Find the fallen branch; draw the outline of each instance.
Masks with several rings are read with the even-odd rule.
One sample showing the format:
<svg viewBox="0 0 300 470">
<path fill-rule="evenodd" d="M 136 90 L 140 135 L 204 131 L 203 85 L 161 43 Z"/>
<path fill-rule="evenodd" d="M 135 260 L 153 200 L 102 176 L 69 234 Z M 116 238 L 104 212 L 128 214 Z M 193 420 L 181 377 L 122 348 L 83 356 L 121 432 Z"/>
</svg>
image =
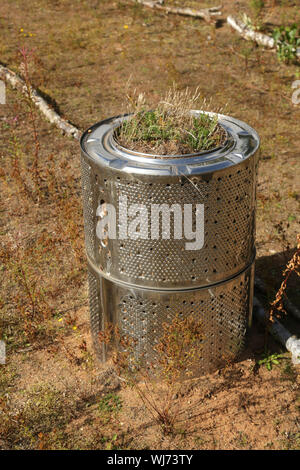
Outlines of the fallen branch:
<svg viewBox="0 0 300 470">
<path fill-rule="evenodd" d="M 292 354 L 292 360 L 293 364 L 300 364 L 300 339 L 293 335 L 275 318 L 273 322 L 269 326 L 269 331 L 275 338 L 278 341 Z M 259 300 L 254 296 L 253 307 L 253 311 L 256 317 L 262 324 L 266 325 L 268 320 L 268 316 Z"/>
<path fill-rule="evenodd" d="M 241 21 L 234 18 L 231 16 L 227 16 L 227 23 L 241 35 L 244 39 L 249 41 L 253 41 L 260 45 L 272 49 L 276 47 L 276 43 L 274 39 L 267 35 L 260 33 L 249 28 Z"/>
<path fill-rule="evenodd" d="M 77 128 L 61 117 L 54 111 L 35 89 L 31 87 L 30 91 L 32 100 L 37 107 L 48 120 L 57 127 L 65 134 L 73 137 L 76 139 L 80 139 L 81 132 Z M 13 88 L 19 90 L 22 94 L 28 95 L 27 87 L 24 80 L 19 77 L 16 73 L 12 71 L 0 64 L 0 78 L 5 81 L 9 83 Z"/>
<path fill-rule="evenodd" d="M 227 23 L 241 35 L 245 40 L 257 42 L 256 43 L 270 49 L 277 49 L 278 43 L 271 37 L 267 35 L 253 30 L 247 27 L 245 23 L 232 17 L 233 16 L 227 16 Z M 300 49 L 298 48 L 296 52 L 296 56 L 300 58 Z"/>
<path fill-rule="evenodd" d="M 193 9 L 189 8 L 171 7 L 164 5 L 162 1 L 139 0 L 131 0 L 133 1 L 147 7 L 163 11 L 167 13 L 176 14 L 183 16 L 191 16 L 197 18 L 201 18 L 208 22 L 208 23 L 215 22 L 215 16 L 221 15 L 220 9 L 221 11 L 222 6 L 211 7 L 198 10 Z"/>
</svg>

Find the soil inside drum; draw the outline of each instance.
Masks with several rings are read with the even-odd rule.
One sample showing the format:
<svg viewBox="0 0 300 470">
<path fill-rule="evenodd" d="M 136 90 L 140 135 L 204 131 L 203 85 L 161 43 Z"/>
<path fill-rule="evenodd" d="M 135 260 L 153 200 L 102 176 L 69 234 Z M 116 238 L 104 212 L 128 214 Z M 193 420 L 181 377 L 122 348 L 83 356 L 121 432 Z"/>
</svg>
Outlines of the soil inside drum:
<svg viewBox="0 0 300 470">
<path fill-rule="evenodd" d="M 152 140 L 151 143 L 145 140 L 128 140 L 121 137 L 116 130 L 114 134 L 114 138 L 117 144 L 126 150 L 139 152 L 141 157 L 149 155 L 164 158 L 171 158 L 189 155 L 199 155 L 199 153 L 205 153 L 213 151 L 223 147 L 226 142 L 227 134 L 224 128 L 219 124 L 216 125 L 214 140 L 216 144 L 214 147 L 213 145 L 206 149 L 200 149 L 196 152 L 187 145 L 181 142 L 169 140 L 161 141 L 157 140 L 154 145 Z"/>
</svg>

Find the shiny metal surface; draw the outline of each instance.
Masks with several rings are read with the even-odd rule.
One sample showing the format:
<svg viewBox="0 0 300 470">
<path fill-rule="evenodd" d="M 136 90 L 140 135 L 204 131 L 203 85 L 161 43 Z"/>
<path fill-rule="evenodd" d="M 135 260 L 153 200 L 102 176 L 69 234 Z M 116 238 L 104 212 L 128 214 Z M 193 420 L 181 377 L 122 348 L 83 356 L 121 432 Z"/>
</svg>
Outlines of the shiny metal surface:
<svg viewBox="0 0 300 470">
<path fill-rule="evenodd" d="M 251 311 L 252 293 L 251 268 L 255 254 L 255 194 L 259 139 L 255 131 L 241 121 L 219 114 L 219 122 L 228 134 L 224 147 L 208 152 L 190 155 L 166 156 L 148 155 L 126 150 L 117 144 L 113 136 L 114 130 L 125 117 L 110 118 L 97 124 L 85 132 L 81 140 L 82 157 L 82 180 L 86 249 L 90 271 L 89 276 L 92 330 L 94 335 L 109 318 L 123 330 L 141 338 L 139 348 L 150 355 L 157 326 L 153 326 L 151 302 L 155 299 L 157 324 L 175 313 L 204 315 L 207 335 L 216 338 L 205 348 L 204 361 L 208 368 L 214 367 L 222 355 L 235 354 L 244 341 L 245 327 Z M 204 246 L 198 250 L 185 250 L 186 239 L 174 239 L 174 229 L 171 224 L 170 239 L 107 239 L 105 243 L 96 236 L 97 208 L 101 202 L 112 204 L 117 208 L 118 221 L 121 212 L 119 205 L 120 196 L 126 196 L 128 204 L 143 204 L 150 212 L 152 204 L 191 204 L 193 208 L 198 204 L 204 204 Z M 126 326 L 121 320 L 124 316 L 123 300 L 129 299 L 129 295 L 134 295 L 128 313 Z M 194 308 L 182 307 L 185 297 L 187 302 L 193 302 Z M 226 294 L 226 303 L 217 301 L 218 296 Z M 98 357 L 103 356 L 103 351 L 98 351 Z M 237 291 L 239 282 L 244 283 Z"/>
<path fill-rule="evenodd" d="M 251 325 L 254 275 L 254 264 L 252 263 L 246 270 L 232 279 L 208 288 L 169 292 L 129 287 L 112 282 L 100 276 L 89 265 L 89 284 L 91 325 L 92 335 L 97 354 L 101 360 L 105 360 L 105 354 L 99 345 L 98 335 L 104 322 L 111 323 L 118 326 L 120 332 L 134 339 L 137 356 L 148 361 L 156 360 L 153 347 L 158 341 L 162 330 L 161 325 L 166 322 L 171 322 L 176 315 L 183 316 L 191 315 L 200 320 L 203 327 L 203 347 L 199 356 L 199 372 L 208 372 L 222 366 L 227 361 L 237 358 L 245 343 L 247 329 Z"/>
</svg>

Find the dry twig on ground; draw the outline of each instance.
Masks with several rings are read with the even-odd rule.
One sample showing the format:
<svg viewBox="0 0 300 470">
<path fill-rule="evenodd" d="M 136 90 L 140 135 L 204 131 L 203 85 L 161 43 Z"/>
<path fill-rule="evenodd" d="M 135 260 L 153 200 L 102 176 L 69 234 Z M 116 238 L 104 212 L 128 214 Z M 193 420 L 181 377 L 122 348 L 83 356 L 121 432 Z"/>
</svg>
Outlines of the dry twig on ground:
<svg viewBox="0 0 300 470">
<path fill-rule="evenodd" d="M 284 300 L 286 296 L 286 292 L 288 281 L 290 277 L 293 272 L 300 276 L 300 234 L 298 234 L 297 239 L 297 247 L 296 251 L 293 256 L 287 264 L 285 269 L 283 273 L 283 280 L 274 300 L 271 304 L 270 315 L 270 321 L 273 322 L 277 312 L 287 313 L 284 304 Z"/>
</svg>

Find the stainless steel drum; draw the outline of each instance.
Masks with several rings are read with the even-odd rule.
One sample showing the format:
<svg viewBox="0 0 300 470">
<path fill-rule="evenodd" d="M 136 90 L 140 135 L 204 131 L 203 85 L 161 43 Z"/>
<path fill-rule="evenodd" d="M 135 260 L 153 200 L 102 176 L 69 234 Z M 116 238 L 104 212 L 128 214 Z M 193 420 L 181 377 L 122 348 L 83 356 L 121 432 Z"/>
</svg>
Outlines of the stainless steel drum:
<svg viewBox="0 0 300 470">
<path fill-rule="evenodd" d="M 226 142 L 222 147 L 198 154 L 160 156 L 139 153 L 120 147 L 113 136 L 115 131 L 125 117 L 114 117 L 96 124 L 84 133 L 81 140 L 83 201 L 86 248 L 89 270 L 89 285 L 91 328 L 98 357 L 105 360 L 105 352 L 99 344 L 98 335 L 107 322 L 117 325 L 122 333 L 129 335 L 135 340 L 136 352 L 150 358 L 153 353 L 153 346 L 159 337 L 162 323 L 170 321 L 176 315 L 194 315 L 201 318 L 204 330 L 204 340 L 198 367 L 203 371 L 215 369 L 227 360 L 237 356 L 244 344 L 247 327 L 251 322 L 253 289 L 253 270 L 255 254 L 255 195 L 259 140 L 255 131 L 245 123 L 224 115 L 218 115 L 219 123 L 227 133 Z M 103 229 L 104 218 L 115 224 L 115 230 Z M 108 210 L 115 207 L 114 217 L 108 218 Z M 141 213 L 147 224 L 141 223 Z M 201 111 L 192 111 L 196 115 Z"/>
</svg>

